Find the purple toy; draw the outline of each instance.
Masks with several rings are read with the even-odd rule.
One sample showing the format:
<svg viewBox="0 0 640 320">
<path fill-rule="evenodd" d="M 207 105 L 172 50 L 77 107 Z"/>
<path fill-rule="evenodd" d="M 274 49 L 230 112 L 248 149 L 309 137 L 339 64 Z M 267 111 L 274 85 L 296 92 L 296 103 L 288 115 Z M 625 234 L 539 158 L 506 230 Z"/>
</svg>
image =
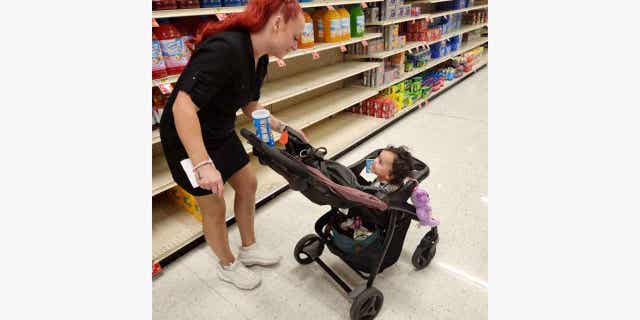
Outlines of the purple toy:
<svg viewBox="0 0 640 320">
<path fill-rule="evenodd" d="M 437 226 L 439 223 L 439 221 L 431 216 L 432 210 L 430 206 L 430 199 L 428 194 L 426 190 L 416 187 L 413 191 L 411 197 L 412 202 L 416 209 L 416 213 L 420 221 L 420 225 L 425 226 Z"/>
</svg>

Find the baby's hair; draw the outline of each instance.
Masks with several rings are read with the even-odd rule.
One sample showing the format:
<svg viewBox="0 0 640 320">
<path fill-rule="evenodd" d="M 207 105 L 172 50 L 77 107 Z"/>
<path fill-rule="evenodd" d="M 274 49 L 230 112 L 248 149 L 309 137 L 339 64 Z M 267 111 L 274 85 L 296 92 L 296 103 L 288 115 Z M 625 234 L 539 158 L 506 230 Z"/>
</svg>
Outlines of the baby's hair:
<svg viewBox="0 0 640 320">
<path fill-rule="evenodd" d="M 397 185 L 402 184 L 409 175 L 413 167 L 413 157 L 409 152 L 407 147 L 403 146 L 396 147 L 394 146 L 387 146 L 384 150 L 391 152 L 395 154 L 395 158 L 392 166 L 390 183 Z"/>
</svg>

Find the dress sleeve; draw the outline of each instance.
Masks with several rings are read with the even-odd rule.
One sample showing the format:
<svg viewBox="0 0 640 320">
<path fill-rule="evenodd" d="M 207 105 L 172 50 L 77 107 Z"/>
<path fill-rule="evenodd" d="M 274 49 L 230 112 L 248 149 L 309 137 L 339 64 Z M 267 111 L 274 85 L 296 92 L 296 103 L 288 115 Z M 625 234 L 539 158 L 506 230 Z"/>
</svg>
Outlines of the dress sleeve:
<svg viewBox="0 0 640 320">
<path fill-rule="evenodd" d="M 193 102 L 202 110 L 206 109 L 210 104 L 213 97 L 232 81 L 231 76 L 231 49 L 228 44 L 220 40 L 213 40 L 215 41 L 204 42 L 193 55 L 183 72 L 181 76 L 181 82 L 178 89 L 189 94 Z"/>
</svg>

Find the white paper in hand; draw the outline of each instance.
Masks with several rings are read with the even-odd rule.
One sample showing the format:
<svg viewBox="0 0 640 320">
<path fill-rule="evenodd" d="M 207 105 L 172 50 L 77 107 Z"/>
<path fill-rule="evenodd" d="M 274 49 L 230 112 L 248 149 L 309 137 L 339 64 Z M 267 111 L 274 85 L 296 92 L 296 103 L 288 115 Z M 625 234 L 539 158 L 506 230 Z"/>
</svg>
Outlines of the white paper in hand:
<svg viewBox="0 0 640 320">
<path fill-rule="evenodd" d="M 195 174 L 193 171 L 193 165 L 190 159 L 189 158 L 182 160 L 180 163 L 188 178 L 193 188 L 195 188 L 199 187 Z"/>
</svg>

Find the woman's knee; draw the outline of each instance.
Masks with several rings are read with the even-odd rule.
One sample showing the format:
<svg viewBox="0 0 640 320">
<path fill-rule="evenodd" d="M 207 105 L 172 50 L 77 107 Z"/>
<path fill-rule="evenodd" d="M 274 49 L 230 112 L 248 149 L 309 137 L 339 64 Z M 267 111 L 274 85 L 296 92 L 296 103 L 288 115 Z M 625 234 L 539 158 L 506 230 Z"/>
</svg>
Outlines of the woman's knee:
<svg viewBox="0 0 640 320">
<path fill-rule="evenodd" d="M 245 196 L 255 196 L 257 189 L 257 179 L 250 165 L 248 165 L 231 177 L 230 182 L 236 193 Z"/>
<path fill-rule="evenodd" d="M 243 195 L 250 196 L 255 196 L 255 195 L 257 191 L 257 178 L 253 175 L 249 175 L 244 179 L 240 185 L 239 190 L 235 191 Z"/>
<path fill-rule="evenodd" d="M 207 195 L 209 196 L 197 197 L 196 199 L 202 215 L 204 219 L 205 217 L 208 221 L 219 222 L 225 222 L 226 216 L 226 208 L 225 204 L 224 199 L 211 195 Z"/>
</svg>

